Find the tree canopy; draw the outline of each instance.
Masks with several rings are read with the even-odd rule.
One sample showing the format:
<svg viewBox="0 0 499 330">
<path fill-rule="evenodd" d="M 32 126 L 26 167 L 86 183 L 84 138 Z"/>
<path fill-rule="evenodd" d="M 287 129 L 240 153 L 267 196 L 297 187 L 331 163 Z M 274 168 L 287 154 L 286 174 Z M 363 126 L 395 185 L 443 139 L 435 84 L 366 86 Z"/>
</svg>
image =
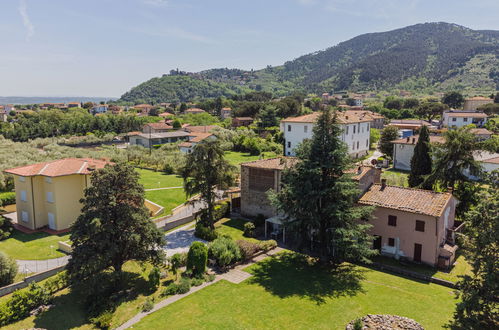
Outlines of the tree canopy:
<svg viewBox="0 0 499 330">
<path fill-rule="evenodd" d="M 381 132 L 381 136 L 379 142 L 379 148 L 382 153 L 391 158 L 393 158 L 393 145 L 392 141 L 397 139 L 398 137 L 398 131 L 397 127 L 393 126 L 386 126 Z"/>
<path fill-rule="evenodd" d="M 419 135 L 418 141 L 414 149 L 413 155 L 411 159 L 411 170 L 408 178 L 408 182 L 410 187 L 417 187 L 421 185 L 424 181 L 424 176 L 429 175 L 432 169 L 432 161 L 430 153 L 430 143 L 429 130 L 427 126 L 423 125 Z"/>
</svg>

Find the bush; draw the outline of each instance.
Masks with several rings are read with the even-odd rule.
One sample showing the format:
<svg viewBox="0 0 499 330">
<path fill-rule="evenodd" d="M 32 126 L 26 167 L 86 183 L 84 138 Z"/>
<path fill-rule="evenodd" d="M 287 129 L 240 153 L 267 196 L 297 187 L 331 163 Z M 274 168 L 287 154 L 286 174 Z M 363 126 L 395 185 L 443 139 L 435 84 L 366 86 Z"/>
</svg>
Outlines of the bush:
<svg viewBox="0 0 499 330">
<path fill-rule="evenodd" d="M 253 237 L 255 228 L 255 225 L 251 222 L 246 222 L 244 225 L 244 231 L 243 235 L 247 237 Z"/>
<path fill-rule="evenodd" d="M 277 247 L 277 242 L 274 240 L 265 240 L 267 241 L 263 241 L 258 244 L 260 249 L 266 252 L 273 249 Z"/>
<path fill-rule="evenodd" d="M 359 318 L 355 320 L 353 324 L 353 329 L 356 330 L 362 330 L 363 328 L 363 323 L 361 318 Z"/>
<path fill-rule="evenodd" d="M 260 250 L 260 248 L 257 244 L 243 240 L 239 240 L 235 242 L 238 246 L 241 252 L 242 257 L 244 260 L 248 260 L 256 253 Z"/>
<path fill-rule="evenodd" d="M 205 274 L 204 277 L 205 282 L 211 282 L 215 280 L 215 275 L 213 274 Z"/>
<path fill-rule="evenodd" d="M 16 203 L 16 193 L 14 192 L 0 192 L 0 206 L 4 206 L 14 204 Z"/>
<path fill-rule="evenodd" d="M 94 318 L 91 319 L 91 321 L 97 328 L 102 329 L 107 329 L 111 328 L 113 313 L 110 311 L 105 311 L 98 316 Z"/>
<path fill-rule="evenodd" d="M 161 273 L 158 267 L 153 267 L 150 272 L 148 276 L 148 280 L 149 286 L 152 291 L 154 291 L 158 288 L 160 283 Z"/>
<path fill-rule="evenodd" d="M 168 260 L 170 264 L 171 268 L 175 275 L 177 274 L 179 268 L 186 266 L 187 262 L 187 253 L 175 253 L 175 254 L 171 256 Z"/>
<path fill-rule="evenodd" d="M 195 229 L 195 236 L 201 239 L 208 241 L 212 241 L 216 239 L 217 235 L 216 231 L 215 231 L 208 227 L 204 226 L 201 222 L 197 222 Z"/>
<path fill-rule="evenodd" d="M 45 288 L 35 283 L 30 283 L 27 289 L 15 291 L 10 299 L 0 309 L 0 327 L 19 320 L 29 315 L 30 311 L 42 305 L 48 304 L 51 298 L 51 296 Z"/>
<path fill-rule="evenodd" d="M 194 276 L 198 277 L 205 273 L 207 263 L 208 251 L 206 245 L 200 242 L 193 242 L 191 246 L 187 255 L 187 270 L 191 270 Z"/>
<path fill-rule="evenodd" d="M 148 297 L 145 301 L 142 307 L 142 310 L 143 312 L 147 312 L 151 311 L 154 307 L 154 303 L 152 298 L 150 297 Z"/>
<path fill-rule="evenodd" d="M 44 288 L 50 293 L 53 294 L 58 291 L 68 286 L 69 285 L 69 281 L 68 276 L 66 271 L 64 271 L 46 280 L 44 284 Z"/>
<path fill-rule="evenodd" d="M 170 284 L 163 290 L 162 295 L 163 296 L 173 295 L 178 294 L 182 294 L 186 293 L 190 290 L 191 286 L 191 281 L 187 278 L 182 278 L 179 283 L 172 283 Z"/>
<path fill-rule="evenodd" d="M 229 237 L 224 236 L 216 239 L 209 245 L 209 250 L 210 256 L 212 256 L 220 267 L 224 268 L 233 263 L 241 259 L 241 252 L 239 248 L 235 242 Z"/>
<path fill-rule="evenodd" d="M 230 208 L 230 202 L 226 201 L 227 202 L 222 202 L 218 205 L 215 206 L 213 215 L 214 219 L 213 219 L 215 222 L 227 216 L 229 216 L 228 215 Z"/>
<path fill-rule="evenodd" d="M 10 219 L 7 218 L 0 215 L 0 241 L 6 239 L 10 236 L 13 231 L 13 227 Z"/>
<path fill-rule="evenodd" d="M 198 286 L 204 283 L 204 278 L 193 278 L 191 281 L 191 285 L 194 286 Z"/>
<path fill-rule="evenodd" d="M 17 274 L 18 270 L 18 266 L 15 260 L 11 258 L 2 252 L 0 252 L 0 287 L 13 283 L 14 279 Z"/>
</svg>

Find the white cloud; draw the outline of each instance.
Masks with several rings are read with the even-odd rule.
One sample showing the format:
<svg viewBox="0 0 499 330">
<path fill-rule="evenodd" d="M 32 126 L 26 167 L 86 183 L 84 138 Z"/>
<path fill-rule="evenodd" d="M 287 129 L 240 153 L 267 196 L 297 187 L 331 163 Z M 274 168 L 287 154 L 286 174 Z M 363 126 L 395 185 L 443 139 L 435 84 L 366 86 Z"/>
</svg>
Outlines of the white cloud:
<svg viewBox="0 0 499 330">
<path fill-rule="evenodd" d="M 34 32 L 35 28 L 30 19 L 27 12 L 27 4 L 25 0 L 20 0 L 18 9 L 23 21 L 23 25 L 25 26 L 26 30 L 26 40 L 29 41 L 34 34 Z"/>
</svg>

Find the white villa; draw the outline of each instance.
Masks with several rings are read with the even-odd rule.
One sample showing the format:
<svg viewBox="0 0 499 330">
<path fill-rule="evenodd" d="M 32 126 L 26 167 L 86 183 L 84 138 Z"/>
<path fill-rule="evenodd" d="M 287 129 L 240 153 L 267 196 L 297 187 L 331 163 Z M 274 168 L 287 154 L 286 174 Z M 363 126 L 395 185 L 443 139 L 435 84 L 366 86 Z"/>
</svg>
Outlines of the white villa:
<svg viewBox="0 0 499 330">
<path fill-rule="evenodd" d="M 338 120 L 343 129 L 341 136 L 341 140 L 347 144 L 349 154 L 356 158 L 366 155 L 368 153 L 370 145 L 370 130 L 372 123 L 372 118 L 365 116 L 359 116 L 352 114 L 346 114 L 341 112 L 337 112 L 338 116 Z M 314 113 L 296 117 L 291 117 L 281 120 L 280 128 L 283 132 L 285 141 L 284 152 L 285 156 L 295 156 L 295 149 L 303 140 L 312 138 L 314 125 L 320 113 L 315 111 Z"/>
<path fill-rule="evenodd" d="M 487 119 L 487 115 L 483 112 L 469 111 L 462 111 L 450 110 L 443 113 L 442 121 L 442 125 L 449 128 L 458 128 L 472 124 L 476 125 L 478 127 L 482 127 L 486 123 Z"/>
</svg>

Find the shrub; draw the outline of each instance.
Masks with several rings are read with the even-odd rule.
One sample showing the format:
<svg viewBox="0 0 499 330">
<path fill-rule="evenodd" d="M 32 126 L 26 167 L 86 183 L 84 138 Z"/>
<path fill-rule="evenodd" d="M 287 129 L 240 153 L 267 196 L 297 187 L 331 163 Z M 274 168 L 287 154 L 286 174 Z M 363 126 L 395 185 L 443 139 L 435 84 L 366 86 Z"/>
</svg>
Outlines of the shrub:
<svg viewBox="0 0 499 330">
<path fill-rule="evenodd" d="M 217 235 L 216 231 L 215 231 L 208 227 L 204 226 L 201 222 L 197 222 L 195 229 L 195 236 L 201 239 L 208 241 L 212 241 L 216 239 Z"/>
<path fill-rule="evenodd" d="M 264 226 L 265 222 L 265 216 L 262 214 L 258 214 L 256 217 L 255 221 L 254 222 L 255 226 L 258 227 Z"/>
<path fill-rule="evenodd" d="M 14 279 L 17 274 L 18 270 L 18 266 L 15 260 L 11 258 L 2 252 L 0 252 L 0 287 L 13 283 Z"/>
<path fill-rule="evenodd" d="M 191 246 L 187 255 L 187 269 L 192 271 L 193 275 L 197 277 L 205 273 L 207 263 L 208 251 L 206 245 L 200 242 L 193 242 Z"/>
<path fill-rule="evenodd" d="M 214 219 L 212 220 L 217 221 L 227 216 L 229 212 L 230 208 L 230 202 L 226 201 L 227 202 L 222 202 L 218 205 L 215 206 L 213 215 Z"/>
<path fill-rule="evenodd" d="M 153 267 L 150 272 L 148 276 L 148 282 L 151 290 L 154 291 L 159 287 L 160 281 L 161 273 L 158 267 Z"/>
<path fill-rule="evenodd" d="M 172 283 L 170 284 L 163 290 L 162 295 L 163 296 L 173 295 L 178 294 L 182 294 L 186 293 L 190 290 L 191 286 L 191 281 L 187 278 L 183 278 L 177 283 Z"/>
<path fill-rule="evenodd" d="M 10 219 L 7 218 L 0 215 L 0 241 L 9 238 L 13 230 L 13 227 Z"/>
<path fill-rule="evenodd" d="M 251 222 L 246 222 L 244 225 L 244 231 L 243 235 L 247 237 L 253 237 L 255 228 L 255 225 Z"/>
<path fill-rule="evenodd" d="M 29 315 L 30 311 L 39 306 L 47 304 L 50 300 L 51 296 L 46 289 L 36 283 L 30 283 L 27 289 L 15 291 L 10 299 L 0 309 L 0 326 L 17 321 Z"/>
<path fill-rule="evenodd" d="M 212 242 L 209 246 L 209 252 L 211 256 L 215 259 L 217 263 L 220 267 L 224 268 L 233 263 L 241 259 L 241 252 L 239 248 L 235 242 L 229 237 L 224 236 L 218 238 Z"/>
<path fill-rule="evenodd" d="M 69 284 L 68 276 L 66 271 L 64 271 L 46 280 L 44 284 L 44 288 L 50 293 L 53 294 L 58 291 L 68 286 Z"/>
<path fill-rule="evenodd" d="M 205 274 L 204 276 L 204 280 L 207 282 L 211 282 L 215 280 L 215 275 L 213 274 Z"/>
<path fill-rule="evenodd" d="M 241 255 L 243 260 L 248 260 L 256 253 L 260 250 L 260 248 L 257 244 L 244 240 L 237 240 L 236 243 L 241 251 Z"/>
<path fill-rule="evenodd" d="M 275 248 L 276 246 L 277 248 L 277 242 L 274 240 L 267 240 L 259 243 L 259 248 L 264 251 L 266 252 Z"/>
<path fill-rule="evenodd" d="M 177 275 L 178 269 L 187 265 L 187 253 L 175 253 L 175 254 L 171 256 L 168 260 L 170 264 L 171 269 L 175 275 Z"/>
<path fill-rule="evenodd" d="M 111 328 L 113 313 L 110 311 L 105 311 L 98 316 L 94 318 L 91 319 L 91 321 L 97 328 L 102 329 L 107 329 Z"/>
<path fill-rule="evenodd" d="M 143 312 L 147 312 L 151 311 L 154 307 L 154 303 L 152 298 L 150 297 L 148 297 L 145 301 L 142 307 L 142 310 Z"/>
<path fill-rule="evenodd" d="M 363 324 L 362 319 L 358 318 L 354 321 L 353 325 L 353 329 L 356 330 L 362 330 L 363 328 Z"/>
<path fill-rule="evenodd" d="M 0 206 L 4 206 L 14 204 L 16 203 L 16 193 L 14 192 L 0 192 Z"/>
<path fill-rule="evenodd" d="M 191 281 L 191 285 L 194 286 L 198 286 L 204 283 L 204 278 L 193 278 Z"/>
</svg>

